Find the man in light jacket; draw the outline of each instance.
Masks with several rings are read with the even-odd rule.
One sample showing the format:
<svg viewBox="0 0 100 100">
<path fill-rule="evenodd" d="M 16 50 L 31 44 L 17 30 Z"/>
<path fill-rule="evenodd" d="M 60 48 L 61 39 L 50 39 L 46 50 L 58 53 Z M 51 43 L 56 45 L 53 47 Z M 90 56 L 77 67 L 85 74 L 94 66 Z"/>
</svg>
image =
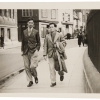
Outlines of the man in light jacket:
<svg viewBox="0 0 100 100">
<path fill-rule="evenodd" d="M 57 52 L 55 50 L 56 46 L 56 42 L 62 42 L 63 45 L 66 45 L 66 41 L 65 40 L 62 36 L 62 35 L 57 33 L 56 29 L 57 25 L 55 23 L 51 23 L 50 22 L 49 27 L 51 31 L 48 35 L 47 34 L 44 42 L 44 51 L 43 55 L 45 60 L 46 60 L 48 55 L 49 65 L 50 71 L 51 85 L 50 86 L 52 87 L 56 85 L 56 78 L 55 63 L 55 59 L 57 56 L 55 52 Z M 57 72 L 59 73 L 60 77 L 60 81 L 63 81 L 64 77 L 64 72 L 62 71 Z"/>
</svg>

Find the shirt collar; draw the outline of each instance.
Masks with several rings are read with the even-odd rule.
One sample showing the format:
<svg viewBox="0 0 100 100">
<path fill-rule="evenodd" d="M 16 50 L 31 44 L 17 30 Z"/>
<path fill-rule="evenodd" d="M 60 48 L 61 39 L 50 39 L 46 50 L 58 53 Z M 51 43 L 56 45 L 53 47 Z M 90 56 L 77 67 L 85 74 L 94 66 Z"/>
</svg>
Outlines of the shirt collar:
<svg viewBox="0 0 100 100">
<path fill-rule="evenodd" d="M 28 32 L 30 30 L 28 26 Z M 33 28 L 33 26 L 31 29 L 32 32 Z"/>
</svg>

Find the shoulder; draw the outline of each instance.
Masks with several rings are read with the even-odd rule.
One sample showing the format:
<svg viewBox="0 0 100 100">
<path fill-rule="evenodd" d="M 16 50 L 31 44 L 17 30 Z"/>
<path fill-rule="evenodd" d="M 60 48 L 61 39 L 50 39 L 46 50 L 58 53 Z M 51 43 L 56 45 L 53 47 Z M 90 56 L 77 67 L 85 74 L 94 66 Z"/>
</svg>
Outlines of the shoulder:
<svg viewBox="0 0 100 100">
<path fill-rule="evenodd" d="M 29 29 L 28 28 L 24 30 L 22 31 L 25 32 Z"/>
<path fill-rule="evenodd" d="M 63 34 L 62 33 L 58 33 L 56 34 L 60 37 L 63 37 Z"/>
<path fill-rule="evenodd" d="M 33 31 L 37 33 L 39 32 L 39 31 L 33 28 Z"/>
<path fill-rule="evenodd" d="M 23 29 L 23 34 L 25 34 L 27 32 L 28 28 L 24 30 Z"/>
</svg>

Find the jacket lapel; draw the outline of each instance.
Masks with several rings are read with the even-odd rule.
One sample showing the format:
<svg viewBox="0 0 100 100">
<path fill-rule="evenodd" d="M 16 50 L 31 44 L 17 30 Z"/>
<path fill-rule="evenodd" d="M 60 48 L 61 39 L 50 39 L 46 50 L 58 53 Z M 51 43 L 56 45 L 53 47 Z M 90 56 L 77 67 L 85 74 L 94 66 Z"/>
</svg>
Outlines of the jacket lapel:
<svg viewBox="0 0 100 100">
<path fill-rule="evenodd" d="M 25 31 L 25 35 L 28 36 L 28 27 Z"/>
<path fill-rule="evenodd" d="M 33 28 L 30 35 L 31 36 L 33 36 L 35 31 L 34 30 Z"/>
<path fill-rule="evenodd" d="M 32 29 L 30 36 L 34 35 L 34 29 Z"/>
<path fill-rule="evenodd" d="M 57 33 L 57 31 L 54 39 L 54 43 L 55 43 L 59 36 Z"/>
<path fill-rule="evenodd" d="M 48 37 L 51 42 L 52 42 L 51 34 L 48 34 Z"/>
</svg>

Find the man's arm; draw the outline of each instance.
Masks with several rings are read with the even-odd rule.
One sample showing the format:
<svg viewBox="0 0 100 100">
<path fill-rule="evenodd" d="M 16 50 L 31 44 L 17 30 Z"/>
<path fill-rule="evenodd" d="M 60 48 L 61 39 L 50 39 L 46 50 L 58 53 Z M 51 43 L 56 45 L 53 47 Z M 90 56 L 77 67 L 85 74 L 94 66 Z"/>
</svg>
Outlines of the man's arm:
<svg viewBox="0 0 100 100">
<path fill-rule="evenodd" d="M 44 41 L 43 50 L 44 48 L 43 56 L 47 56 L 47 35 L 44 40 Z"/>
<path fill-rule="evenodd" d="M 39 33 L 38 31 L 36 35 L 37 45 L 37 49 L 39 52 L 41 44 L 40 42 L 40 38 Z"/>
<path fill-rule="evenodd" d="M 22 39 L 21 50 L 23 53 L 24 49 L 24 31 L 22 34 Z"/>
</svg>

